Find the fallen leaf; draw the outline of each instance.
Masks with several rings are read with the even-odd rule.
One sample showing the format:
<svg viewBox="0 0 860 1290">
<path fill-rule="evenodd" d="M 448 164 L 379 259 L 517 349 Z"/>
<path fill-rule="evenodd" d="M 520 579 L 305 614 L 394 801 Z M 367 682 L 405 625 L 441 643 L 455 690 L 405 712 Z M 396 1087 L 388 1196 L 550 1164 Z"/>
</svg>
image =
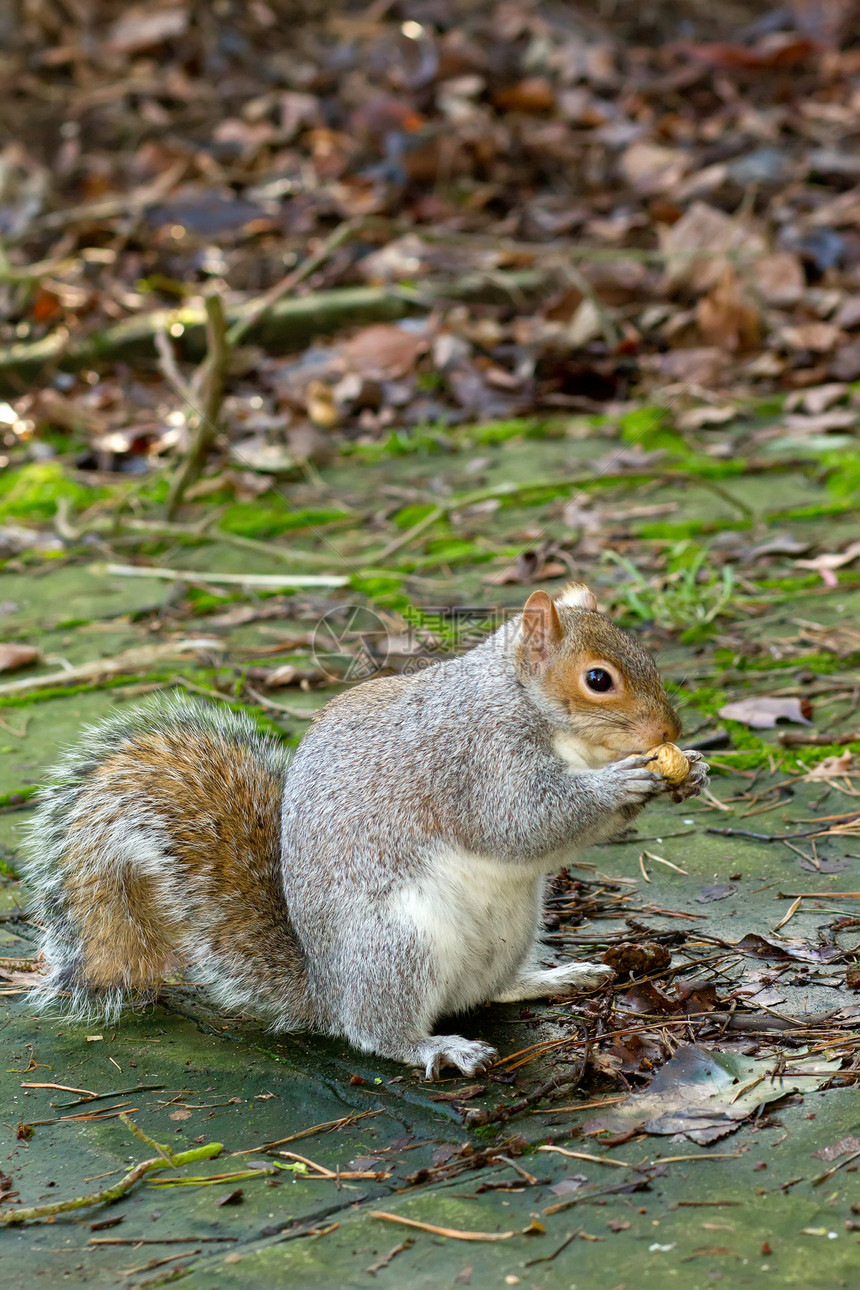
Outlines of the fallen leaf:
<svg viewBox="0 0 860 1290">
<path fill-rule="evenodd" d="M 802 777 L 807 781 L 826 781 L 850 775 L 855 767 L 855 755 L 847 748 L 842 754 L 828 756 Z"/>
<path fill-rule="evenodd" d="M 842 956 L 842 952 L 837 945 L 816 946 L 810 942 L 765 936 L 755 933 L 748 933 L 734 946 L 737 950 L 762 958 L 773 958 L 781 960 L 795 960 L 805 962 L 826 963 Z"/>
<path fill-rule="evenodd" d="M 710 291 L 698 301 L 696 308 L 696 319 L 702 338 L 706 344 L 721 347 L 731 352 L 752 350 L 758 347 L 760 339 L 760 322 L 758 312 L 746 295 L 734 270 L 727 265 Z"/>
<path fill-rule="evenodd" d="M 754 261 L 751 273 L 753 285 L 765 304 L 776 307 L 786 307 L 797 304 L 802 298 L 807 289 L 806 279 L 800 257 L 790 252 L 776 252 L 760 257 Z"/>
<path fill-rule="evenodd" d="M 818 434 L 824 434 L 834 431 L 856 429 L 858 421 L 857 413 L 848 409 L 834 408 L 814 414 L 789 414 L 784 419 L 784 426 L 790 433 L 810 436 Z"/>
<path fill-rule="evenodd" d="M 844 1155 L 860 1151 L 860 1138 L 849 1135 L 812 1153 L 813 1158 L 820 1159 L 826 1162 L 830 1162 Z"/>
<path fill-rule="evenodd" d="M 539 550 L 527 550 L 520 553 L 513 564 L 498 572 L 487 576 L 483 581 L 489 585 L 530 585 L 537 581 L 541 581 L 562 577 L 570 573 L 569 566 L 556 559 L 550 558 L 549 553 Z"/>
<path fill-rule="evenodd" d="M 694 899 L 699 903 L 707 903 L 725 899 L 736 893 L 737 889 L 734 884 L 714 884 L 704 888 Z"/>
<path fill-rule="evenodd" d="M 860 540 L 851 544 L 840 553 L 824 553 L 808 559 L 801 559 L 794 561 L 797 567 L 810 569 L 820 572 L 827 570 L 835 570 L 853 562 L 860 556 Z"/>
<path fill-rule="evenodd" d="M 191 1118 L 192 1112 L 190 1109 L 177 1109 L 169 1114 L 168 1118 L 172 1121 L 184 1121 Z"/>
<path fill-rule="evenodd" d="M 649 194 L 668 192 L 677 185 L 690 167 L 689 155 L 681 149 L 671 149 L 642 140 L 635 142 L 626 149 L 621 158 L 621 170 L 628 183 L 639 192 Z"/>
<path fill-rule="evenodd" d="M 811 724 L 809 720 L 812 709 L 808 700 L 791 697 L 780 698 L 776 697 L 757 696 L 726 704 L 719 711 L 718 715 L 722 718 L 738 721 L 757 729 L 765 729 L 774 728 L 780 719 L 807 725 Z"/>
<path fill-rule="evenodd" d="M 815 353 L 827 353 L 833 351 L 845 337 L 841 329 L 834 324 L 821 321 L 812 321 L 781 328 L 776 337 L 790 350 L 809 350 Z"/>
<path fill-rule="evenodd" d="M 502 112 L 510 111 L 538 115 L 551 111 L 555 105 L 555 92 L 551 83 L 542 76 L 527 78 L 493 95 L 493 105 Z"/>
<path fill-rule="evenodd" d="M 671 227 L 659 226 L 660 247 L 667 257 L 666 286 L 670 289 L 684 288 L 696 294 L 705 292 L 717 283 L 726 268 L 726 253 L 743 251 L 751 256 L 764 253 L 765 239 L 745 221 L 737 220 L 700 201 L 694 201 L 684 215 Z"/>
<path fill-rule="evenodd" d="M 714 69 L 757 71 L 793 67 L 820 52 L 821 47 L 817 41 L 781 31 L 773 33 L 754 46 L 728 42 L 714 42 L 688 45 L 686 50 L 692 57 Z"/>
<path fill-rule="evenodd" d="M 153 10 L 152 6 L 130 6 L 111 26 L 108 33 L 106 43 L 111 50 L 120 53 L 131 53 L 140 51 L 181 35 L 188 28 L 189 14 L 187 7 L 162 8 Z"/>
<path fill-rule="evenodd" d="M 560 1180 L 559 1182 L 549 1187 L 550 1193 L 556 1196 L 563 1196 L 579 1190 L 588 1183 L 588 1178 L 584 1175 L 576 1174 Z"/>
<path fill-rule="evenodd" d="M 794 392 L 787 397 L 785 404 L 786 412 L 792 412 L 799 408 L 812 415 L 818 415 L 829 409 L 837 403 L 841 402 L 848 392 L 848 385 L 843 382 L 832 382 L 826 384 L 815 386 L 811 388 Z"/>
<path fill-rule="evenodd" d="M 679 430 L 693 430 L 708 426 L 721 425 L 734 419 L 738 414 L 738 405 L 733 403 L 718 406 L 706 404 L 684 411 L 676 417 L 676 425 Z"/>
<path fill-rule="evenodd" d="M 342 345 L 341 353 L 349 369 L 357 371 L 367 380 L 394 380 L 405 376 L 412 372 L 419 356 L 426 350 L 429 342 L 427 336 L 392 324 L 376 324 L 363 328 Z"/>
<path fill-rule="evenodd" d="M 681 1135 L 693 1141 L 706 1144 L 734 1131 L 763 1105 L 795 1092 L 813 1091 L 828 1081 L 840 1067 L 840 1059 L 826 1060 L 817 1055 L 802 1056 L 780 1073 L 775 1059 L 754 1059 L 740 1054 L 693 1045 L 683 1045 L 658 1072 L 646 1092 L 633 1095 L 606 1112 L 601 1121 L 613 1131 L 635 1129 L 657 1135 Z"/>
<path fill-rule="evenodd" d="M 10 643 L 0 643 L 0 672 L 12 671 L 38 661 L 40 657 L 40 651 L 35 647 Z"/>
<path fill-rule="evenodd" d="M 243 1199 L 243 1188 L 236 1188 L 219 1199 L 216 1203 L 216 1208 L 235 1205 L 241 1203 Z"/>
</svg>

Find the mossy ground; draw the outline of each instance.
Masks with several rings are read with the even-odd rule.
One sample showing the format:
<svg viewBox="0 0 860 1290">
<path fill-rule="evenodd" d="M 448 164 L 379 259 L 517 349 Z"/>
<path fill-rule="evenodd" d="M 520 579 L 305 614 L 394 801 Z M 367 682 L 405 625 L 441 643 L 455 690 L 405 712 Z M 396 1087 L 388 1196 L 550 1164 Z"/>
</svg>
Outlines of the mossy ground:
<svg viewBox="0 0 860 1290">
<path fill-rule="evenodd" d="M 790 903 L 781 892 L 815 890 L 783 933 L 814 940 L 838 911 L 853 917 L 858 844 L 849 836 L 820 842 L 818 872 L 780 843 L 704 831 L 729 826 L 768 836 L 803 829 L 802 819 L 852 810 L 852 783 L 803 783 L 805 769 L 855 743 L 859 650 L 860 576 L 847 566 L 832 586 L 779 551 L 757 557 L 753 549 L 781 533 L 815 550 L 839 550 L 858 537 L 851 455 L 762 464 L 745 445 L 762 418 L 721 429 L 722 442 L 736 455 L 731 471 L 711 471 L 716 434 L 677 453 L 671 429 L 653 432 L 670 457 L 631 477 L 601 463 L 643 427 L 596 420 L 510 423 L 389 440 L 251 502 L 228 493 L 187 506 L 176 531 L 158 530 L 154 490 L 130 511 L 121 488 L 89 488 L 57 465 L 11 474 L 0 492 L 0 519 L 52 524 L 61 497 L 79 533 L 61 552 L 21 554 L 3 569 L 4 637 L 39 646 L 44 659 L 27 672 L 5 674 L 0 692 L 0 861 L 4 910 L 27 905 L 14 871 L 27 800 L 44 770 L 85 724 L 158 688 L 184 686 L 246 705 L 288 741 L 300 738 L 308 716 L 337 689 L 320 678 L 313 650 L 313 629 L 324 615 L 349 603 L 373 606 L 395 638 L 406 620 L 460 605 L 501 613 L 520 605 L 531 586 L 486 580 L 504 570 L 554 591 L 567 575 L 591 583 L 603 605 L 654 648 L 690 731 L 714 744 L 712 792 L 724 809 L 705 801 L 650 810 L 639 822 L 640 842 L 597 848 L 586 859 L 604 873 L 638 882 L 649 925 L 663 932 L 691 926 L 726 943 L 772 931 Z M 333 1169 L 368 1156 L 393 1177 L 373 1182 L 311 1181 L 299 1175 L 244 1181 L 235 1203 L 219 1206 L 234 1184 L 166 1189 L 145 1185 L 96 1219 L 119 1217 L 118 1227 L 94 1234 L 79 1215 L 2 1234 L 4 1267 L 14 1285 L 39 1278 L 91 1285 L 160 1284 L 175 1277 L 206 1290 L 244 1284 L 578 1287 L 599 1290 L 670 1283 L 692 1290 L 732 1277 L 740 1285 L 840 1286 L 853 1284 L 856 1243 L 847 1223 L 858 1194 L 850 1166 L 818 1188 L 816 1150 L 859 1129 L 852 1089 L 834 1089 L 780 1106 L 711 1149 L 650 1137 L 615 1147 L 579 1133 L 595 1112 L 545 1109 L 476 1135 L 412 1073 L 315 1037 L 273 1038 L 250 1021 L 213 1016 L 199 992 L 176 988 L 156 1011 L 95 1032 L 31 1016 L 14 995 L 5 999 L 4 1166 L 25 1204 L 83 1192 L 147 1153 L 115 1120 L 36 1124 L 32 1137 L 15 1141 L 16 1124 L 55 1118 L 49 1102 L 75 1095 L 20 1086 L 41 1081 L 105 1091 L 158 1082 L 163 1088 L 116 1097 L 146 1132 L 173 1145 L 214 1137 L 248 1161 L 262 1144 L 359 1111 L 380 1114 L 294 1143 L 294 1149 Z M 629 1171 L 537 1152 L 519 1160 L 540 1181 L 509 1192 L 486 1184 L 523 1180 L 502 1161 L 447 1182 L 434 1178 L 434 1154 L 445 1146 L 502 1144 L 514 1135 L 637 1163 L 669 1155 L 698 1157 L 664 1166 L 645 1190 L 615 1193 L 549 1216 L 558 1182 L 580 1173 L 591 1183 L 630 1181 Z M 785 691 L 812 699 L 814 730 L 833 743 L 788 749 L 775 731 L 754 731 L 718 718 L 726 700 Z M 565 1032 L 564 1009 L 543 1005 L 486 1008 L 464 1023 L 508 1053 Z M 783 1011 L 820 1014 L 846 1006 L 843 969 L 779 973 Z M 206 574 L 345 573 L 351 584 L 340 590 L 224 587 Z M 545 1232 L 492 1243 L 465 1243 L 389 1224 L 370 1215 L 378 1209 L 461 1230 L 522 1232 L 537 1214 Z M 172 642 L 176 650 L 106 678 L 98 669 L 66 686 L 39 677 Z M 25 922 L 0 921 L 0 955 L 26 955 L 33 933 Z M 181 582 L 127 576 L 109 566 L 136 562 L 188 572 Z M 555 1070 L 546 1054 L 523 1068 L 514 1091 L 526 1091 Z M 153 1240 L 194 1237 L 189 1245 L 89 1245 L 92 1235 Z M 266 688 L 266 674 L 283 663 L 299 674 L 291 689 Z M 620 1093 L 609 1081 L 563 1099 L 564 1106 Z M 366 1270 L 405 1238 L 414 1238 L 383 1271 Z M 722 901 L 699 900 L 714 883 L 736 888 Z M 225 1173 L 238 1163 L 223 1157 L 193 1173 Z M 647 884 L 638 862 L 646 848 L 678 868 L 646 860 Z M 409 534 L 442 501 L 442 515 L 425 530 Z M 564 571 L 541 582 L 540 567 L 560 560 Z M 506 1095 L 505 1086 L 488 1083 L 487 1105 Z M 582 1235 L 554 1259 L 547 1259 L 578 1228 Z M 145 533 L 126 522 L 143 517 L 155 526 Z M 190 527 L 218 510 L 208 529 Z"/>
</svg>

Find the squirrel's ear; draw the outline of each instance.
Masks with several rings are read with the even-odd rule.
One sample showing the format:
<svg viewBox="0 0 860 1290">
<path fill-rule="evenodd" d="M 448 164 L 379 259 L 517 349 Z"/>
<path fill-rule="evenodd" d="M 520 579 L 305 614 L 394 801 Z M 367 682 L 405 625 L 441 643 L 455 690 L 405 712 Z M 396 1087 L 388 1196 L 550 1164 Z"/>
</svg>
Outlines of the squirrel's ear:
<svg viewBox="0 0 860 1290">
<path fill-rule="evenodd" d="M 586 585 L 577 583 L 568 583 L 555 599 L 555 604 L 568 608 L 577 608 L 596 611 L 598 607 L 596 597 Z"/>
<path fill-rule="evenodd" d="M 523 609 L 522 622 L 522 655 L 530 670 L 536 669 L 547 662 L 563 638 L 564 634 L 563 627 L 554 603 L 545 591 L 536 591 L 530 596 Z"/>
</svg>

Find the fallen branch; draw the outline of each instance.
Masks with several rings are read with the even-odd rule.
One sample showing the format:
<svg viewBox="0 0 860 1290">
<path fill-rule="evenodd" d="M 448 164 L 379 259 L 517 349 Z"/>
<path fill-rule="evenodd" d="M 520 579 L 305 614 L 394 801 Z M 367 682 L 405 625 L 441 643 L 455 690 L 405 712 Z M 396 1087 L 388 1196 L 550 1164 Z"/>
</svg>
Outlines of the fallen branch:
<svg viewBox="0 0 860 1290">
<path fill-rule="evenodd" d="M 517 291 L 533 297 L 549 286 L 550 276 L 543 272 L 526 270 L 515 273 L 496 273 L 490 278 L 482 274 L 469 275 L 450 283 L 424 283 L 420 293 L 394 287 L 348 287 L 279 301 L 256 319 L 243 339 L 277 352 L 304 347 L 317 335 L 331 335 L 342 329 L 366 323 L 392 321 L 429 311 L 446 300 L 488 303 L 507 303 Z M 5 392 L 18 390 L 13 378 L 32 378 L 50 363 L 72 370 L 84 365 L 143 356 L 157 357 L 156 336 L 165 331 L 181 344 L 184 357 L 199 360 L 205 353 L 206 312 L 198 306 L 186 306 L 175 309 L 162 309 L 134 315 L 114 325 L 77 339 L 57 331 L 35 342 L 20 342 L 0 349 L 0 387 Z M 260 302 L 255 300 L 226 311 L 227 328 L 238 327 L 246 316 L 258 313 Z"/>
</svg>

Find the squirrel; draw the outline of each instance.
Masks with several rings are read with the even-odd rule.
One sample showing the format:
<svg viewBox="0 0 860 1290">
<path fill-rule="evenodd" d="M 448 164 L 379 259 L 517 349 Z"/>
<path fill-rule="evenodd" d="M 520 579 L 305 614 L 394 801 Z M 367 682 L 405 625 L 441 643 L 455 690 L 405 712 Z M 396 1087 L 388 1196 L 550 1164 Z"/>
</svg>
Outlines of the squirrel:
<svg viewBox="0 0 860 1290">
<path fill-rule="evenodd" d="M 411 674 L 377 677 L 341 693 L 320 710 L 293 754 L 228 707 L 163 698 L 89 728 L 42 788 L 27 842 L 24 876 L 33 895 L 48 974 L 29 996 L 35 1006 L 56 1005 L 78 1019 L 115 1021 L 125 1003 L 151 1000 L 163 979 L 184 965 L 210 988 L 219 1006 L 269 1018 L 275 1031 L 311 1030 L 345 1037 L 359 1049 L 421 1068 L 430 1080 L 448 1065 L 471 1077 L 498 1056 L 486 1042 L 433 1031 L 437 1020 L 490 1001 L 511 1002 L 598 989 L 614 977 L 604 964 L 578 961 L 542 968 L 540 942 L 544 878 L 628 825 L 648 800 L 665 792 L 682 801 L 707 785 L 707 766 L 694 750 L 684 782 L 668 785 L 643 753 L 679 736 L 681 727 L 650 654 L 601 612 L 588 588 L 572 583 L 555 598 L 535 590 L 522 610 L 476 647 Z"/>
</svg>

